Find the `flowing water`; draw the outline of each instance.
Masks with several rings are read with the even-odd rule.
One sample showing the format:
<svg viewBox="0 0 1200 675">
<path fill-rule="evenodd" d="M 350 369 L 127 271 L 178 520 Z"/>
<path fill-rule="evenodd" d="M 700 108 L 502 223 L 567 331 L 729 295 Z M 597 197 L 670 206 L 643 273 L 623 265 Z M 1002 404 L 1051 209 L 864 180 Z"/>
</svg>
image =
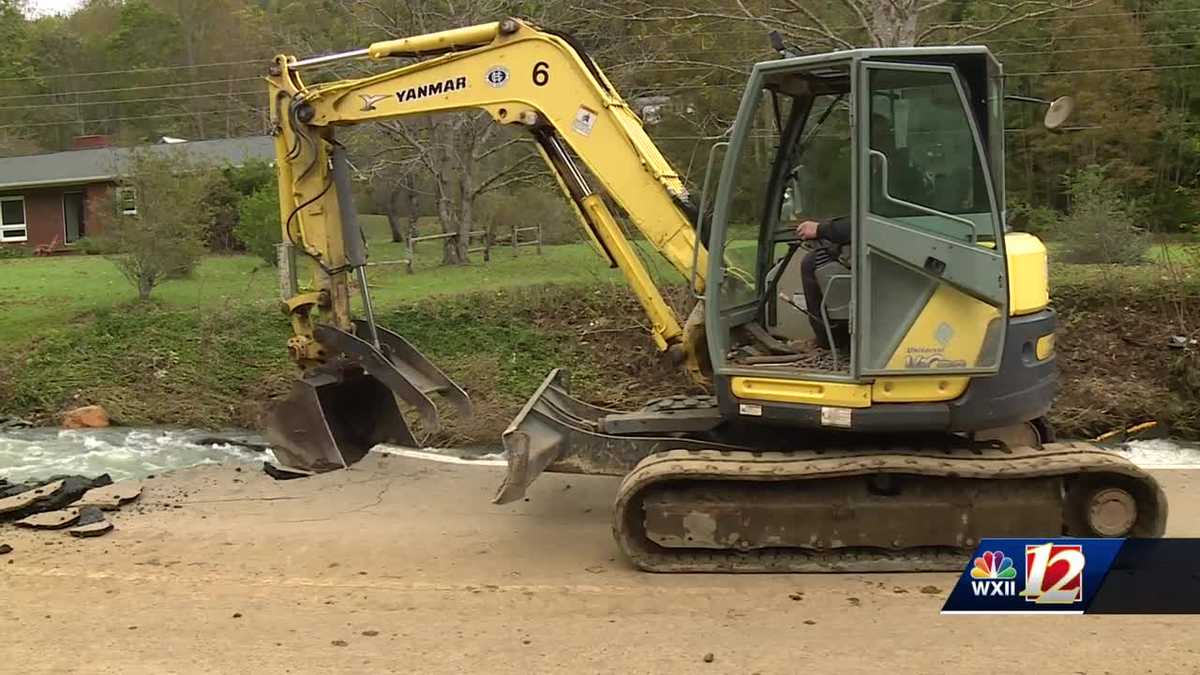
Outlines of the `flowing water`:
<svg viewBox="0 0 1200 675">
<path fill-rule="evenodd" d="M 112 428 L 99 430 L 71 431 L 55 429 L 35 429 L 0 432 L 0 477 L 16 482 L 62 474 L 80 474 L 92 476 L 108 472 L 114 480 L 141 477 L 202 464 L 231 463 L 254 464 L 274 460 L 269 451 L 253 450 L 237 443 L 262 444 L 262 438 L 248 432 L 215 432 L 158 428 Z M 1119 449 L 1144 468 L 1200 468 L 1200 444 L 1157 439 L 1129 442 Z M 426 460 L 493 465 L 503 465 L 503 457 L 485 450 L 432 449 L 416 450 L 383 446 L 380 451 Z M 231 443 L 202 444 L 198 441 L 215 437 L 229 439 Z"/>
</svg>

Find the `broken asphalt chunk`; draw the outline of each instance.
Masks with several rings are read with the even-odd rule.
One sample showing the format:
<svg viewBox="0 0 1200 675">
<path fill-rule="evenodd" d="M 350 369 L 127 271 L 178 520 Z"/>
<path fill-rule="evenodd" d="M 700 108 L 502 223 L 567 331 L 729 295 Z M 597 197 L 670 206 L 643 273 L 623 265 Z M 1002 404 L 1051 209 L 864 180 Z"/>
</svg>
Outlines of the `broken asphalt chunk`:
<svg viewBox="0 0 1200 675">
<path fill-rule="evenodd" d="M 68 532 L 71 536 L 84 538 L 97 537 L 112 531 L 113 527 L 112 523 L 106 520 L 102 516 L 100 521 L 78 526 L 71 528 Z"/>
<path fill-rule="evenodd" d="M 308 477 L 314 474 L 309 472 L 304 472 L 288 469 L 283 469 L 274 465 L 269 462 L 263 462 L 263 471 L 269 476 L 277 480 L 289 480 Z"/>
<path fill-rule="evenodd" d="M 36 529 L 59 529 L 69 526 L 80 519 L 80 509 L 72 508 L 59 510 L 34 514 L 16 522 L 14 525 Z"/>
<path fill-rule="evenodd" d="M 39 502 L 43 502 L 63 487 L 64 481 L 56 481 L 48 484 L 21 492 L 15 495 L 0 499 L 0 516 L 7 516 L 25 511 Z"/>
<path fill-rule="evenodd" d="M 82 507 L 94 506 L 104 510 L 114 510 L 127 503 L 137 499 L 142 494 L 142 482 L 137 480 L 125 480 L 105 486 L 92 489 L 85 493 L 73 506 Z"/>
<path fill-rule="evenodd" d="M 87 506 L 80 509 L 77 524 L 77 526 L 84 526 L 105 521 L 105 518 L 100 508 L 93 506 Z"/>
</svg>

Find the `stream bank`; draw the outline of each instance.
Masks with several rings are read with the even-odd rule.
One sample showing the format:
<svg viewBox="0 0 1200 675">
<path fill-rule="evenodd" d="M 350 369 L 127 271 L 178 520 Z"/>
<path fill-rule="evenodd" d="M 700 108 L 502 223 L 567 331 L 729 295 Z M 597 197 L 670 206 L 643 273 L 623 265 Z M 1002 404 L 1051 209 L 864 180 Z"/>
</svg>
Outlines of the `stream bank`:
<svg viewBox="0 0 1200 675">
<path fill-rule="evenodd" d="M 265 306 L 229 306 L 212 314 L 147 306 L 79 316 L 74 324 L 16 347 L 15 356 L 0 367 L 0 412 L 48 426 L 56 425 L 63 410 L 90 403 L 105 406 L 117 424 L 139 427 L 259 428 L 265 403 L 287 393 L 294 372 L 284 353 L 287 323 Z M 428 441 L 438 446 L 494 445 L 508 422 L 551 369 L 567 366 L 575 394 L 597 405 L 627 409 L 655 397 L 694 390 L 680 369 L 658 354 L 648 336 L 639 304 L 621 284 L 599 283 L 587 285 L 534 286 L 432 298 L 380 311 L 380 323 L 404 335 L 469 392 L 477 412 L 471 421 L 448 416 L 445 430 Z M 1200 361 L 1195 350 L 1170 348 L 1171 337 L 1179 335 L 1187 312 L 1160 287 L 1123 284 L 1117 275 L 1101 273 L 1058 280 L 1054 291 L 1061 322 L 1057 342 L 1062 382 L 1052 421 L 1062 437 L 1086 438 L 1151 420 L 1160 422 L 1161 432 L 1182 439 L 1200 439 Z M 684 292 L 672 299 L 682 307 Z"/>
</svg>

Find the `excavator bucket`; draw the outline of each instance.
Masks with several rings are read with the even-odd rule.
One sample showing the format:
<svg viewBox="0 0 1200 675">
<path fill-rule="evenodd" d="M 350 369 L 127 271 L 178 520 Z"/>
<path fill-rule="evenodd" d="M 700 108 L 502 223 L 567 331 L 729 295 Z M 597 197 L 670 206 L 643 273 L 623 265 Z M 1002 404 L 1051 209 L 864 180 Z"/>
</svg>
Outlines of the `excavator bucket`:
<svg viewBox="0 0 1200 675">
<path fill-rule="evenodd" d="M 471 405 L 466 393 L 402 337 L 376 325 L 380 348 L 355 335 L 327 326 L 318 326 L 315 332 L 316 339 L 340 355 L 323 365 L 312 369 L 296 382 L 289 397 L 275 406 L 267 419 L 266 438 L 274 446 L 277 459 L 284 467 L 305 472 L 322 472 L 347 467 L 362 459 L 373 446 L 383 443 L 412 446 L 418 444 L 403 414 L 401 403 L 415 410 L 422 420 L 422 429 L 432 433 L 441 427 L 438 412 L 430 397 L 436 393 L 451 403 L 462 416 L 471 416 Z M 355 322 L 358 335 L 368 334 L 366 322 Z"/>
</svg>

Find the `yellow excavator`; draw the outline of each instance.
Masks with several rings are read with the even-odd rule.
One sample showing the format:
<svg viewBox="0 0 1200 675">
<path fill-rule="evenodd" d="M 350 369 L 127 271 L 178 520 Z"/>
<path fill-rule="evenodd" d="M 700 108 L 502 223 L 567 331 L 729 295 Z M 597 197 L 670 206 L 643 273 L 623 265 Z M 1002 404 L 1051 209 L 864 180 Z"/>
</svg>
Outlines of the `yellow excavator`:
<svg viewBox="0 0 1200 675">
<path fill-rule="evenodd" d="M 979 538 L 1014 536 L 1161 536 L 1168 508 L 1157 481 L 1123 457 L 1086 443 L 1055 443 L 1045 419 L 1056 388 L 1053 311 L 1049 303 L 1046 248 L 1032 235 L 1008 231 L 1005 223 L 1003 71 L 986 47 L 859 49 L 815 55 L 787 54 L 754 66 L 729 135 L 713 145 L 698 201 L 644 130 L 640 118 L 575 39 L 514 18 L 498 22 L 376 43 L 356 51 L 302 59 L 279 55 L 268 75 L 283 227 L 281 286 L 293 331 L 287 347 L 302 372 L 290 397 L 273 408 L 267 430 L 281 463 L 298 470 L 323 471 L 354 464 L 376 443 L 417 444 L 404 413 L 419 415 L 424 430 L 438 427 L 437 396 L 469 416 L 469 396 L 403 338 L 376 323 L 367 281 L 364 239 L 356 219 L 347 151 L 334 136 L 338 126 L 482 109 L 497 123 L 530 135 L 599 254 L 620 269 L 650 319 L 652 339 L 713 393 L 656 400 L 633 412 L 597 408 L 571 396 L 565 372 L 552 371 L 502 436 L 509 469 L 494 501 L 518 501 L 542 471 L 622 476 L 612 518 L 616 541 L 632 562 L 644 570 L 750 572 L 957 570 Z M 684 277 L 698 301 L 690 317 L 676 317 L 637 247 L 651 246 Z M 359 78 L 305 83 L 304 71 L 348 59 L 381 60 L 405 58 L 398 68 Z M 308 289 L 296 283 L 300 254 L 314 270 Z M 1051 103 L 1045 124 L 1059 125 L 1070 104 Z M 351 316 L 352 287 L 361 293 L 362 317 Z M 626 227 L 636 228 L 645 240 L 635 244 Z"/>
</svg>

